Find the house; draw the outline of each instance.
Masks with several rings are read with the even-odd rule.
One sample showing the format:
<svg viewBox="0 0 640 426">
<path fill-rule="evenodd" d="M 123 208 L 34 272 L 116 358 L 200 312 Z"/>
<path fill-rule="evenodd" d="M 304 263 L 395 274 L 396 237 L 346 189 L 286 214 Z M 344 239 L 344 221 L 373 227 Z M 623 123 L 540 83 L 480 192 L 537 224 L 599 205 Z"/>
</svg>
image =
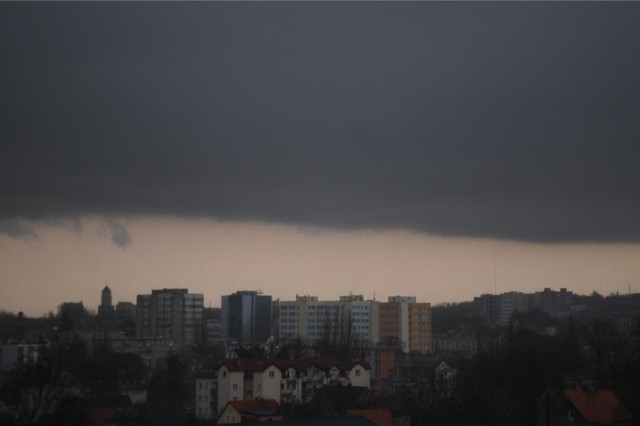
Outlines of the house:
<svg viewBox="0 0 640 426">
<path fill-rule="evenodd" d="M 552 390 L 545 393 L 538 405 L 538 424 L 551 426 L 570 425 L 631 425 L 634 421 L 633 417 L 612 391 L 604 388 L 571 387 L 561 391 Z"/>
<path fill-rule="evenodd" d="M 226 424 L 273 421 L 276 420 L 282 420 L 282 416 L 279 404 L 274 399 L 258 399 L 254 400 L 229 401 L 221 412 L 216 421 L 216 424 Z"/>
<path fill-rule="evenodd" d="M 217 397 L 218 394 L 217 389 L 218 383 L 217 378 L 217 374 L 213 372 L 202 372 L 195 375 L 196 396 L 195 399 L 195 410 L 196 418 L 203 420 L 211 420 L 215 419 L 218 412 Z"/>
</svg>

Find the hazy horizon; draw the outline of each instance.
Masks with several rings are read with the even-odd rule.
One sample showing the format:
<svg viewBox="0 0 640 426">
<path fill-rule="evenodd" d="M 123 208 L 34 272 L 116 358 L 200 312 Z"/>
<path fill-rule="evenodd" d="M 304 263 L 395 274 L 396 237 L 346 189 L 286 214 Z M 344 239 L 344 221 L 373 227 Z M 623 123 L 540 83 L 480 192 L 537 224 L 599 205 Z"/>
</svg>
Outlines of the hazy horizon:
<svg viewBox="0 0 640 426">
<path fill-rule="evenodd" d="M 25 241 L 0 236 L 0 268 L 3 272 L 0 309 L 36 316 L 55 310 L 61 302 L 82 301 L 87 308 L 96 309 L 100 301 L 100 292 L 106 284 L 112 289 L 113 302 L 124 301 L 135 302 L 136 295 L 162 288 L 188 288 L 190 292 L 205 294 L 205 306 L 219 307 L 221 295 L 241 290 L 259 290 L 280 300 L 295 300 L 295 295 L 312 294 L 329 301 L 350 293 L 385 301 L 387 297 L 396 294 L 416 296 L 420 302 L 441 303 L 468 301 L 481 294 L 508 291 L 535 292 L 547 287 L 557 290 L 562 287 L 579 294 L 602 293 L 638 291 L 640 266 L 636 260 L 640 254 L 640 246 L 625 244 L 535 244 L 483 239 L 441 237 L 401 230 L 356 230 L 350 231 L 247 222 L 223 222 L 206 219 L 181 219 L 166 217 L 132 217 L 120 220 L 126 227 L 129 241 L 124 247 L 113 242 L 122 235 L 113 232 L 113 220 L 92 215 L 70 225 L 37 223 L 33 225 L 38 236 Z"/>
</svg>

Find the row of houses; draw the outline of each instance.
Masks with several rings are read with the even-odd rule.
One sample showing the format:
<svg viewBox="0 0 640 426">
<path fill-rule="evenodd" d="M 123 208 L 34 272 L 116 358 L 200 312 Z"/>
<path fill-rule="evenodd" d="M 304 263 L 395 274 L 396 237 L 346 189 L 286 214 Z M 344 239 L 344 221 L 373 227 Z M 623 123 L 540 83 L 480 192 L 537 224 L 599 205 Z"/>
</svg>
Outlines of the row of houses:
<svg viewBox="0 0 640 426">
<path fill-rule="evenodd" d="M 201 419 L 214 419 L 229 401 L 272 399 L 279 403 L 308 402 L 324 385 L 370 387 L 371 368 L 366 362 L 358 360 L 340 361 L 330 358 L 314 358 L 301 360 L 261 360 L 247 359 L 221 360 L 208 371 L 203 371 L 195 376 L 196 397 L 196 418 Z"/>
</svg>

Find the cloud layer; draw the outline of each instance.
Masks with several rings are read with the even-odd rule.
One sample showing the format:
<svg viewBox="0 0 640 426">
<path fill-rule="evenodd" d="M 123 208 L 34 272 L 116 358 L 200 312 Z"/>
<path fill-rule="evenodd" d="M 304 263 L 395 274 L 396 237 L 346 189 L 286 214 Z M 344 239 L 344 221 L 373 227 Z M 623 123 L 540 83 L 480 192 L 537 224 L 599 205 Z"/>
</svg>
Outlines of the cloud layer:
<svg viewBox="0 0 640 426">
<path fill-rule="evenodd" d="M 478 236 L 529 241 L 640 241 L 640 119 L 640 67 L 638 3 L 240 3 L 134 4 L 0 4 L 0 116 L 0 216 L 6 220 L 91 214 L 155 214 L 282 222 L 307 226 L 403 228 L 444 235 Z M 112 227 L 115 242 L 124 247 L 131 241 L 126 234 Z"/>
</svg>

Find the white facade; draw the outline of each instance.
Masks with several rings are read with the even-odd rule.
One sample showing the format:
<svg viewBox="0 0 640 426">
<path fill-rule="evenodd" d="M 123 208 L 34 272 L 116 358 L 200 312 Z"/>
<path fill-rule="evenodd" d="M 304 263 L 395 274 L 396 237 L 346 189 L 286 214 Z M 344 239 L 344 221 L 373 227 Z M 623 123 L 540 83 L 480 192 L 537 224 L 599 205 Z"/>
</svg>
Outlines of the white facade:
<svg viewBox="0 0 640 426">
<path fill-rule="evenodd" d="M 210 377 L 197 377 L 195 382 L 196 386 L 196 418 L 203 420 L 213 420 L 217 414 L 217 399 L 218 395 L 217 388 L 217 376 L 212 376 Z"/>
<path fill-rule="evenodd" d="M 272 399 L 280 403 L 281 393 L 281 389 L 282 373 L 280 369 L 273 364 L 263 371 L 257 371 L 253 373 L 253 392 L 250 398 L 244 398 L 247 399 L 255 399 L 259 398 L 266 399 Z"/>
<path fill-rule="evenodd" d="M 378 302 L 370 300 L 365 301 L 362 296 L 341 296 L 339 301 L 320 301 L 314 296 L 297 296 L 295 301 L 280 301 L 279 329 L 281 341 L 290 341 L 299 337 L 311 345 L 323 338 L 329 338 L 347 334 L 354 339 L 367 342 L 377 343 L 379 339 L 378 316 Z"/>
<path fill-rule="evenodd" d="M 370 387 L 370 372 L 365 366 L 361 364 L 357 364 L 347 372 L 349 379 L 349 383 L 353 386 Z"/>
<path fill-rule="evenodd" d="M 244 400 L 244 371 L 230 371 L 226 366 L 222 366 L 218 371 L 218 395 L 217 399 L 218 403 L 218 407 L 223 407 L 228 401 L 239 400 Z"/>
</svg>

